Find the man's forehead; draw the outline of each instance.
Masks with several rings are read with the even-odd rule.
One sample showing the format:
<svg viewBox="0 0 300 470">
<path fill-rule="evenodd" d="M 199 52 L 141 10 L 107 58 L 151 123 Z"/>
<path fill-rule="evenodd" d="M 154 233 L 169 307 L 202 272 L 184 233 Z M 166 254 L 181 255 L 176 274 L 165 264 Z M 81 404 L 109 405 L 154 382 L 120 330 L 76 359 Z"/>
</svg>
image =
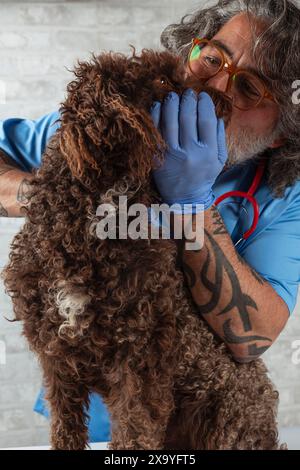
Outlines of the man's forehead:
<svg viewBox="0 0 300 470">
<path fill-rule="evenodd" d="M 213 38 L 229 57 L 236 62 L 240 60 L 243 55 L 243 62 L 251 63 L 251 55 L 253 43 L 253 30 L 257 34 L 263 31 L 263 27 L 262 23 L 255 19 L 250 17 L 245 13 L 242 13 L 235 16 L 224 25 Z"/>
</svg>

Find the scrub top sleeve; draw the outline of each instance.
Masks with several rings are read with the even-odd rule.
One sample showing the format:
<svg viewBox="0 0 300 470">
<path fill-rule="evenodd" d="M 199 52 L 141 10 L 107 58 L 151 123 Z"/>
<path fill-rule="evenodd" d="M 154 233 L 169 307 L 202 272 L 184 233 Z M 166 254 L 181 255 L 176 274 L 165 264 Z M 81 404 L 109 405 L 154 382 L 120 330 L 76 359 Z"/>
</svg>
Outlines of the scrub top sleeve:
<svg viewBox="0 0 300 470">
<path fill-rule="evenodd" d="M 291 314 L 295 307 L 297 300 L 298 286 L 300 282 L 300 197 L 298 197 L 279 218 L 254 239 L 241 254 L 247 263 L 259 274 L 269 282 L 278 294 L 286 303 Z"/>
<path fill-rule="evenodd" d="M 10 118 L 0 122 L 0 149 L 13 159 L 20 168 L 25 171 L 29 171 L 40 166 L 43 153 L 48 140 L 52 137 L 55 132 L 60 125 L 59 120 L 60 117 L 59 112 L 52 112 L 35 121 L 31 120 L 16 118 Z"/>
</svg>

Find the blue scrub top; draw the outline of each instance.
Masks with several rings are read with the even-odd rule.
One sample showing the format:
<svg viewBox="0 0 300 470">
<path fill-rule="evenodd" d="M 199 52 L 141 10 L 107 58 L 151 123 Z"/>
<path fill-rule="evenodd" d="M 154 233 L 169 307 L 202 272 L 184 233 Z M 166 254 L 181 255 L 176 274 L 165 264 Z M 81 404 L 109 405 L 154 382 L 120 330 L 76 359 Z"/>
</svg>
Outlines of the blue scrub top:
<svg viewBox="0 0 300 470">
<path fill-rule="evenodd" d="M 270 283 L 277 293 L 286 303 L 291 314 L 295 308 L 300 277 L 300 181 L 285 190 L 284 198 L 273 198 L 264 177 L 255 195 L 260 208 L 260 214 L 258 226 L 255 232 L 246 240 L 237 245 L 237 251 L 253 269 Z M 13 118 L 0 122 L 0 148 L 10 156 L 25 172 L 40 166 L 42 154 L 48 140 L 54 133 L 59 126 L 59 112 L 54 112 L 35 121 Z M 251 205 L 246 199 L 238 198 L 227 198 L 218 207 L 227 229 L 234 243 L 238 242 L 242 236 L 251 226 L 253 218 L 253 210 Z M 216 198 L 229 191 L 238 190 L 248 192 L 255 175 L 256 167 L 255 163 L 250 161 L 245 164 L 236 166 L 221 173 L 216 181 L 213 190 Z M 91 442 L 110 440 L 110 423 L 108 411 L 99 396 L 92 394 L 89 412 L 89 429 Z M 43 397 L 43 390 L 39 396 L 34 409 L 48 417 L 48 412 Z"/>
</svg>

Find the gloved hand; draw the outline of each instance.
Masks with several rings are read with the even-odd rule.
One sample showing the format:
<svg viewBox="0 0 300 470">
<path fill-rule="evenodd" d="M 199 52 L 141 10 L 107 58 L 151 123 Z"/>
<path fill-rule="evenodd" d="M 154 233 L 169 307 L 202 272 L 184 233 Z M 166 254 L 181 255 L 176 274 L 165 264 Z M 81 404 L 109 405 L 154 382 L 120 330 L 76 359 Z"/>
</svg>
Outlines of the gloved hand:
<svg viewBox="0 0 300 470">
<path fill-rule="evenodd" d="M 164 201 L 169 205 L 176 203 L 182 204 L 192 204 L 193 208 L 192 212 L 196 214 L 196 203 L 204 206 L 201 210 L 205 210 L 212 206 L 216 198 L 213 193 L 212 188 L 216 179 L 221 172 L 227 160 L 227 154 L 224 121 L 216 117 L 214 104 L 208 93 L 202 92 L 199 96 L 191 89 L 186 89 L 183 94 L 181 99 L 176 93 L 172 92 L 166 97 L 163 104 L 155 101 L 151 109 L 151 115 L 155 125 L 161 132 L 163 138 L 168 146 L 163 165 L 154 170 L 153 174 L 156 185 Z"/>
</svg>

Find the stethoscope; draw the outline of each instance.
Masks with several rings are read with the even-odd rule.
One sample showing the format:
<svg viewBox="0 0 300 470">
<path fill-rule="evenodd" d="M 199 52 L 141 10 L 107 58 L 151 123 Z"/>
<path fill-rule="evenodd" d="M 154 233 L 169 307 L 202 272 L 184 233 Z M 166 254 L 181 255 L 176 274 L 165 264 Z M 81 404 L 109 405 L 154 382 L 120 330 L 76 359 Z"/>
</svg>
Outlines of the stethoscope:
<svg viewBox="0 0 300 470">
<path fill-rule="evenodd" d="M 257 227 L 259 219 L 259 205 L 257 201 L 254 196 L 261 182 L 265 170 L 266 164 L 265 162 L 262 162 L 258 165 L 254 179 L 250 188 L 247 193 L 240 191 L 232 191 L 228 192 L 216 199 L 215 205 L 218 205 L 226 199 L 232 197 L 239 197 L 246 198 L 252 205 L 254 213 L 254 216 L 252 225 L 248 231 L 244 233 L 241 239 L 234 245 L 237 246 L 243 241 L 248 239 L 255 231 Z"/>
</svg>

